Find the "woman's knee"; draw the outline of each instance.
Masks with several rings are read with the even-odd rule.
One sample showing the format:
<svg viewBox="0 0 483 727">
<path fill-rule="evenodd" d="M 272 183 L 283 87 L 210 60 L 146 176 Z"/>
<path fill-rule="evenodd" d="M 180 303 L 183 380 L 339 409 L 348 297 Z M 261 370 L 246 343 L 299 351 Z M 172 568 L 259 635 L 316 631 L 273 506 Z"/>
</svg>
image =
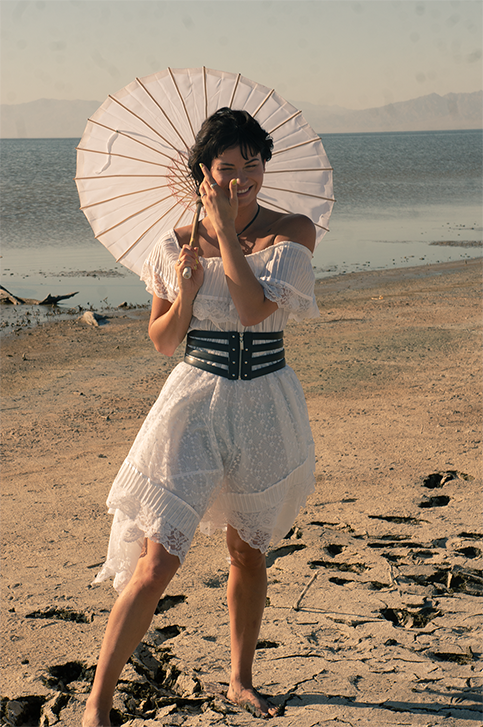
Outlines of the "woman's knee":
<svg viewBox="0 0 483 727">
<path fill-rule="evenodd" d="M 258 549 L 253 548 L 247 543 L 240 538 L 237 531 L 229 526 L 227 530 L 227 544 L 231 560 L 231 564 L 237 567 L 251 570 L 265 567 L 265 555 Z"/>
<path fill-rule="evenodd" d="M 162 545 L 146 539 L 140 556 L 138 562 L 135 573 L 136 578 L 143 582 L 145 587 L 151 587 L 164 590 L 179 568 L 180 562 L 177 556 L 170 554 Z"/>
</svg>

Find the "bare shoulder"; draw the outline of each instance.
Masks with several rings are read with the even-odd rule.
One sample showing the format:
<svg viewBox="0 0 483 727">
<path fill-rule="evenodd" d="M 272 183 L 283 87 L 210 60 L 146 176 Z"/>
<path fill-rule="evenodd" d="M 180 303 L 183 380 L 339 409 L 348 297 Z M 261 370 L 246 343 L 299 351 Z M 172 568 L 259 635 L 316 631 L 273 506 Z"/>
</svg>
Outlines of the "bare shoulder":
<svg viewBox="0 0 483 727">
<path fill-rule="evenodd" d="M 313 252 L 315 247 L 316 233 L 314 224 L 307 216 L 299 214 L 286 214 L 279 218 L 273 228 L 275 236 L 275 244 L 285 241 L 293 241 L 305 246 Z"/>
<path fill-rule="evenodd" d="M 174 230 L 180 247 L 184 245 L 189 243 L 191 235 L 191 224 L 186 226 L 177 228 Z"/>
</svg>

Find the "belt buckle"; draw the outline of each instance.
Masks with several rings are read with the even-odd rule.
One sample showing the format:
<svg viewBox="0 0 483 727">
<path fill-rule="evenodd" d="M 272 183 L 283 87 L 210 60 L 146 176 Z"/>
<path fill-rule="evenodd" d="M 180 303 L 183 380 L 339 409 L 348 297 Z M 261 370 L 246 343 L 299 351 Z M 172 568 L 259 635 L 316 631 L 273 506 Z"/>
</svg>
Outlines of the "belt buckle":
<svg viewBox="0 0 483 727">
<path fill-rule="evenodd" d="M 230 379 L 236 379 L 239 377 L 240 365 L 240 335 L 237 333 L 231 333 L 229 335 L 228 348 L 229 346 L 228 355 L 228 371 Z"/>
<path fill-rule="evenodd" d="M 253 332 L 243 332 L 240 336 L 241 341 L 240 360 L 240 368 L 239 366 L 240 379 L 247 380 L 251 380 L 252 376 L 253 354 Z"/>
</svg>

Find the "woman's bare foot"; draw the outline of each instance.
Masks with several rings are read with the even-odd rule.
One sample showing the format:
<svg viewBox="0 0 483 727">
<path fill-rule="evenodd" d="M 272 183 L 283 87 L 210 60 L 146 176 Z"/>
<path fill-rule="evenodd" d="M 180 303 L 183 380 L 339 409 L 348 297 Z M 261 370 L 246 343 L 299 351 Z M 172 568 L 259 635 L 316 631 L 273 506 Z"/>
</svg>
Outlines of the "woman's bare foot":
<svg viewBox="0 0 483 727">
<path fill-rule="evenodd" d="M 262 695 L 252 687 L 246 688 L 242 686 L 236 688 L 230 684 L 226 696 L 229 701 L 246 710 L 256 717 L 267 719 L 276 716 L 280 713 L 279 708 Z"/>
<path fill-rule="evenodd" d="M 106 714 L 99 709 L 90 705 L 88 700 L 86 704 L 86 708 L 84 714 L 82 722 L 82 727 L 110 727 L 111 724 L 109 716 L 109 712 Z"/>
</svg>

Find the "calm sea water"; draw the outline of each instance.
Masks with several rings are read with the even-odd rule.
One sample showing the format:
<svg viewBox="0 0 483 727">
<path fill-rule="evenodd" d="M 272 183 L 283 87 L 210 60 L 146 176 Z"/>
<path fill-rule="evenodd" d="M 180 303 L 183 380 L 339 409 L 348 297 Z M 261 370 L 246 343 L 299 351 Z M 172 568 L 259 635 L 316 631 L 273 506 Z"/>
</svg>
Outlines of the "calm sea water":
<svg viewBox="0 0 483 727">
<path fill-rule="evenodd" d="M 316 251 L 314 263 L 318 277 L 366 269 L 397 267 L 480 256 L 481 247 L 454 247 L 455 243 L 482 242 L 482 133 L 478 131 L 450 131 L 446 132 L 423 132 L 325 135 L 322 139 L 334 171 L 335 205 L 330 224 L 331 230 Z M 94 237 L 80 208 L 74 181 L 77 139 L 1 140 L 0 147 L 1 178 L 0 185 L 2 257 L 2 284 L 13 293 L 25 297 L 40 298 L 48 294 L 80 293 L 64 305 L 98 305 L 102 300 L 116 306 L 123 301 L 141 304 L 150 302 L 144 286 L 134 275 L 118 264 Z M 452 246 L 438 246 L 434 242 L 452 242 Z"/>
</svg>

